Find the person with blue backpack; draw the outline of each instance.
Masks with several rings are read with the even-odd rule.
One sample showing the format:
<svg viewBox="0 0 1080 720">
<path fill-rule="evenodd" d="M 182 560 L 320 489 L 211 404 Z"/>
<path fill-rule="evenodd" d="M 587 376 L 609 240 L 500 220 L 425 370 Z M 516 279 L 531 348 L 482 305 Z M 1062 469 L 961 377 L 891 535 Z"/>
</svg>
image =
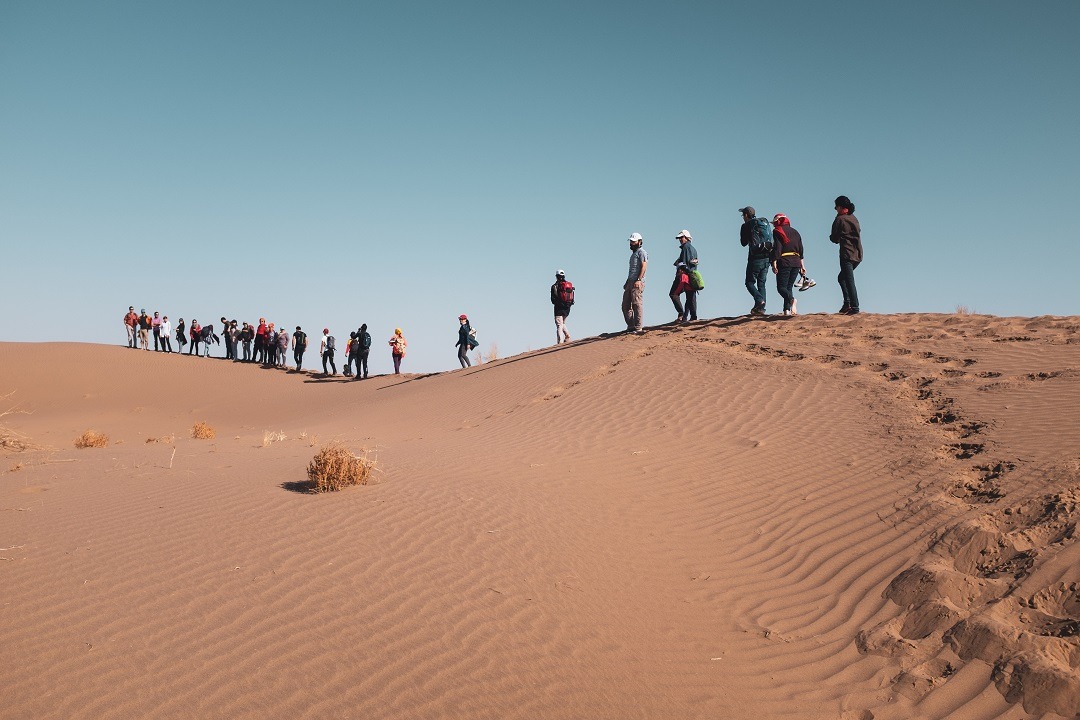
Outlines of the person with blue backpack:
<svg viewBox="0 0 1080 720">
<path fill-rule="evenodd" d="M 766 286 L 773 248 L 773 229 L 768 219 L 763 217 L 757 217 L 755 209 L 751 205 L 738 209 L 744 219 L 740 231 L 740 241 L 742 246 L 748 248 L 748 256 L 745 283 L 747 289 L 754 299 L 754 305 L 749 314 L 760 316 L 765 314 L 766 300 Z"/>
<path fill-rule="evenodd" d="M 360 380 L 368 377 L 368 359 L 372 341 L 371 335 L 367 332 L 369 326 L 365 323 L 360 326 L 356 333 L 355 344 L 357 348 L 354 380 Z"/>
</svg>

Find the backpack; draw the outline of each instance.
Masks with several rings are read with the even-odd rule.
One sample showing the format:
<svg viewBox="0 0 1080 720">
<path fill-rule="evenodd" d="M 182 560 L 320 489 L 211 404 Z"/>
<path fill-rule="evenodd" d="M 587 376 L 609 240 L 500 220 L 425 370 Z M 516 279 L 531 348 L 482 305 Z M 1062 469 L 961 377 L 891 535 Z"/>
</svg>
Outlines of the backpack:
<svg viewBox="0 0 1080 720">
<path fill-rule="evenodd" d="M 366 350 L 370 348 L 372 340 L 370 334 L 365 331 L 362 334 L 360 340 L 360 345 L 361 349 Z"/>
<path fill-rule="evenodd" d="M 557 283 L 556 295 L 562 305 L 572 306 L 574 303 L 574 296 L 575 290 L 572 283 L 564 280 Z"/>
<path fill-rule="evenodd" d="M 773 250 L 772 233 L 772 228 L 770 223 L 767 218 L 761 217 L 754 217 L 751 221 L 751 238 L 750 249 L 752 253 L 757 256 L 770 256 Z"/>
<path fill-rule="evenodd" d="M 326 349 L 331 351 L 335 350 L 335 346 L 336 342 L 334 336 L 330 335 L 326 339 Z"/>
<path fill-rule="evenodd" d="M 689 277 L 688 279 L 690 286 L 696 291 L 704 290 L 705 286 L 701 272 L 695 268 L 688 272 Z"/>
</svg>

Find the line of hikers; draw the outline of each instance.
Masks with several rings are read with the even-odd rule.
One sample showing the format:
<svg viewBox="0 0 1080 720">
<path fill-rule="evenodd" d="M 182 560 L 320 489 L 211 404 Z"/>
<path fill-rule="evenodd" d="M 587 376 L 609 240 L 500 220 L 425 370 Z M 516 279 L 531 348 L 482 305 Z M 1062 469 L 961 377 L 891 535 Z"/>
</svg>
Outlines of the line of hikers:
<svg viewBox="0 0 1080 720">
<path fill-rule="evenodd" d="M 286 368 L 287 351 L 292 348 L 295 371 L 300 371 L 309 342 L 307 335 L 299 324 L 291 334 L 284 328 L 280 329 L 260 317 L 258 325 L 219 318 L 223 328 L 221 335 L 216 334 L 213 324 L 203 326 L 194 318 L 189 327 L 181 317 L 174 331 L 167 316 L 155 311 L 151 317 L 144 308 L 139 315 L 131 305 L 123 319 L 129 348 L 149 350 L 152 337 L 155 352 L 174 353 L 172 342 L 174 336 L 178 344 L 176 352 L 183 355 L 185 345 L 190 345 L 187 354 L 206 357 L 210 357 L 210 344 L 220 345 L 224 337 L 225 359 L 240 362 L 260 363 L 264 366 Z M 372 340 L 366 322 L 353 332 L 346 343 L 344 375 L 359 380 L 369 377 L 368 361 Z M 335 361 L 336 339 L 327 328 L 323 328 L 319 349 L 324 375 L 334 375 L 338 372 Z M 395 374 L 399 374 L 401 363 L 406 354 L 407 342 L 399 327 L 389 341 Z"/>
<path fill-rule="evenodd" d="M 797 315 L 795 289 L 806 291 L 817 283 L 806 274 L 804 242 L 786 214 L 776 213 L 771 220 L 758 216 L 751 205 L 738 210 L 744 220 L 740 228 L 740 244 L 748 250 L 745 284 L 754 301 L 749 315 L 762 316 L 766 314 L 766 282 L 769 269 L 776 275 L 777 291 L 783 299 L 783 316 Z M 843 295 L 843 303 L 838 314 L 852 315 L 861 312 L 853 273 L 863 259 L 860 224 L 854 214 L 855 206 L 848 197 L 841 195 L 833 201 L 836 214 L 829 236 L 830 241 L 839 246 L 840 272 L 837 279 Z M 689 231 L 683 230 L 675 236 L 680 245 L 679 255 L 674 262 L 675 276 L 669 294 L 677 315 L 676 324 L 697 320 L 697 293 L 706 287 L 699 269 L 699 258 Z M 629 273 L 623 287 L 622 311 L 628 333 L 644 334 L 643 297 L 648 260 L 641 234 L 634 232 L 629 237 L 630 248 Z"/>
</svg>

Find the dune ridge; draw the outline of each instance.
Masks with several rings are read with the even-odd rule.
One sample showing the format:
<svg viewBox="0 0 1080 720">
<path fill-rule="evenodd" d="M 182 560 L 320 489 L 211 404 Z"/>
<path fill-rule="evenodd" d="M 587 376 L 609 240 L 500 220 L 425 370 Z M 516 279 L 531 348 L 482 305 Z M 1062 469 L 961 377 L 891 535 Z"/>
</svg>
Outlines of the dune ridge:
<svg viewBox="0 0 1080 720">
<path fill-rule="evenodd" d="M 1079 481 L 1080 319 L 934 315 L 810 316 L 790 320 L 723 318 L 631 336 L 598 337 L 434 376 L 381 376 L 355 382 L 93 345 L 0 343 L 0 373 L 23 413 L 2 420 L 45 450 L 6 451 L 0 489 L 0 579 L 7 590 L 0 628 L 0 662 L 17 668 L 1 717 L 642 717 L 971 718 L 1074 717 L 1080 714 L 1080 597 L 1075 530 Z M 295 492 L 317 447 L 336 439 L 379 460 L 375 484 L 320 496 Z M 71 441 L 90 426 L 110 434 L 109 448 L 76 450 Z M 215 426 L 215 440 L 192 440 L 187 432 L 196 420 Z M 287 439 L 263 446 L 266 430 L 281 431 Z"/>
</svg>

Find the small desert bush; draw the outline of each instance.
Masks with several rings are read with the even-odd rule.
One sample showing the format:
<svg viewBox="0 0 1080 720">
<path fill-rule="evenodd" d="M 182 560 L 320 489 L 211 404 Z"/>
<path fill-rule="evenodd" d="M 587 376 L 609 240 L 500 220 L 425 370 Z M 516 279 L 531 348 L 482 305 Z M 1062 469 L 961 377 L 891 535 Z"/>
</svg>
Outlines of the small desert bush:
<svg viewBox="0 0 1080 720">
<path fill-rule="evenodd" d="M 265 430 L 261 447 L 266 447 L 276 442 L 280 442 L 286 440 L 287 438 L 286 434 L 282 431 L 277 431 Z"/>
<path fill-rule="evenodd" d="M 212 439 L 216 436 L 216 432 L 214 428 L 208 424 L 200 421 L 193 426 L 191 430 L 191 436 L 196 439 Z"/>
<path fill-rule="evenodd" d="M 956 314 L 961 315 L 969 315 L 976 314 L 974 310 L 965 305 L 957 305 L 955 310 Z"/>
<path fill-rule="evenodd" d="M 103 448 L 108 446 L 109 440 L 108 436 L 93 430 L 86 430 L 83 434 L 76 439 L 74 443 L 75 447 L 80 449 L 87 448 Z"/>
<path fill-rule="evenodd" d="M 354 485 L 366 485 L 374 468 L 374 463 L 365 456 L 356 456 L 339 443 L 331 443 L 320 450 L 310 462 L 307 471 L 308 478 L 313 484 L 312 489 L 316 492 L 336 491 Z"/>
</svg>

